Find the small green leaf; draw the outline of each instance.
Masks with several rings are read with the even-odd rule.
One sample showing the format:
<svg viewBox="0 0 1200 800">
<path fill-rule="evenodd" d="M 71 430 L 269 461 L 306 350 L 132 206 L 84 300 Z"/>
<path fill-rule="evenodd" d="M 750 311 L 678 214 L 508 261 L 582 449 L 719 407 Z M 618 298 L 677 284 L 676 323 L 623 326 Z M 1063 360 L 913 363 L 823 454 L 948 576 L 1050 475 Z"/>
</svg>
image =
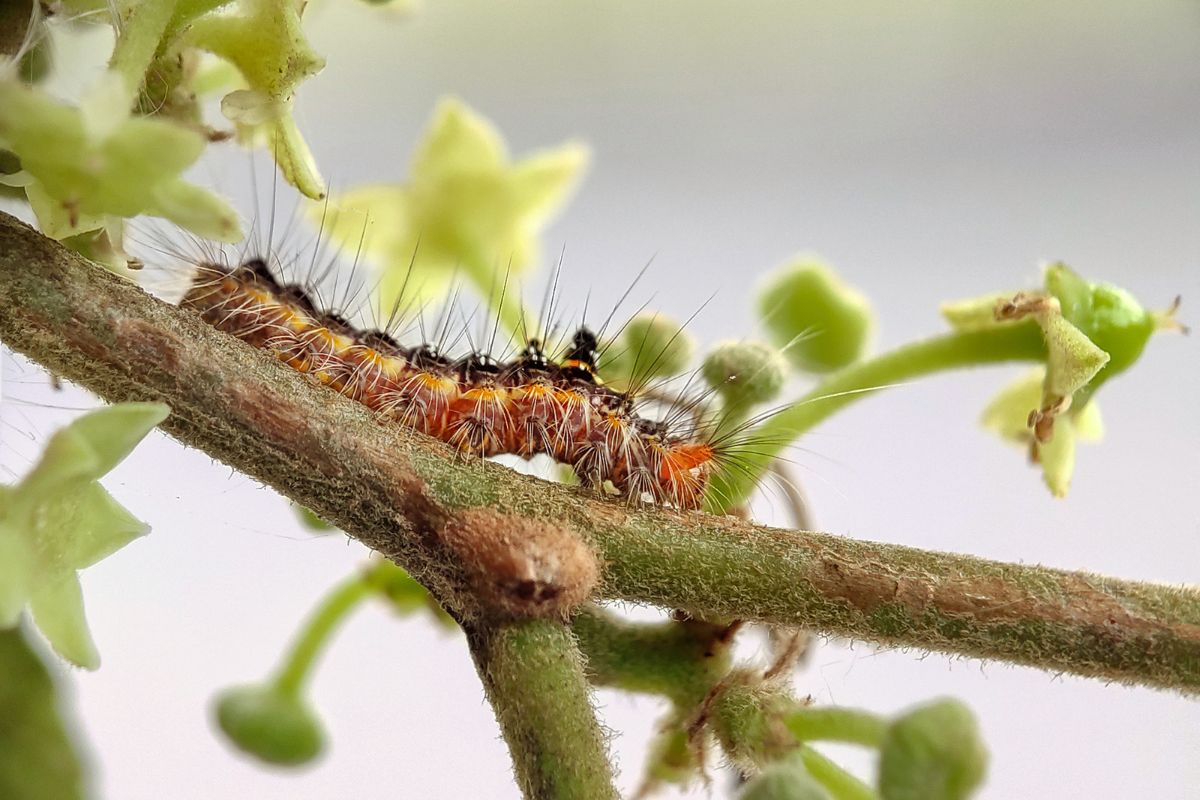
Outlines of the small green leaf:
<svg viewBox="0 0 1200 800">
<path fill-rule="evenodd" d="M 0 630 L 0 796 L 9 800 L 77 800 L 84 797 L 84 774 L 68 727 L 64 722 L 60 700 L 50 673 L 28 642 L 21 628 Z"/>
<path fill-rule="evenodd" d="M 903 714 L 890 725 L 883 741 L 879 765 L 879 788 L 884 800 L 962 800 L 970 796 L 985 778 L 988 756 L 973 715 L 967 707 L 954 699 L 940 699 L 921 705 Z"/>
<path fill-rule="evenodd" d="M 779 347 L 796 368 L 808 372 L 826 372 L 838 369 L 856 361 L 865 353 L 873 326 L 873 311 L 865 295 L 847 284 L 824 262 L 812 257 L 802 257 L 793 261 L 768 278 L 760 292 L 758 302 L 760 319 L 772 342 Z"/>
<path fill-rule="evenodd" d="M 285 766 L 297 766 L 310 762 L 320 755 L 325 745 L 325 733 L 318 717 L 303 699 L 270 686 L 248 685 L 227 690 L 220 695 L 216 704 L 216 717 L 220 728 L 233 744 L 243 751 L 267 763 Z"/>
</svg>

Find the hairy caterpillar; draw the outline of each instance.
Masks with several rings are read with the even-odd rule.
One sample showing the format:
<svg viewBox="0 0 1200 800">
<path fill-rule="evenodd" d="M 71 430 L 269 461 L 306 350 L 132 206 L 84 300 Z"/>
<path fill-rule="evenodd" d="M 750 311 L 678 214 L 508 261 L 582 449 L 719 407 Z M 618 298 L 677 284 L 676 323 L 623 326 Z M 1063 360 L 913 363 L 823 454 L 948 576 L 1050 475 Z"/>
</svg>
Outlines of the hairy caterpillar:
<svg viewBox="0 0 1200 800">
<path fill-rule="evenodd" d="M 730 438 L 703 437 L 695 420 L 684 421 L 679 413 L 658 421 L 643 414 L 637 392 L 618 392 L 597 376 L 600 341 L 588 327 L 579 328 L 560 352 L 550 352 L 541 338 L 529 337 L 517 357 L 502 361 L 478 350 L 453 358 L 429 341 L 405 348 L 386 330 L 358 330 L 342 315 L 319 307 L 305 288 L 280 281 L 262 258 L 249 258 L 231 267 L 212 259 L 199 261 L 181 305 L 198 313 L 208 323 L 277 358 L 391 421 L 443 440 L 463 456 L 488 457 L 507 453 L 526 458 L 542 454 L 572 467 L 586 487 L 610 486 L 629 501 L 646 500 L 683 509 L 700 508 L 712 469 L 726 451 L 722 444 Z"/>
</svg>

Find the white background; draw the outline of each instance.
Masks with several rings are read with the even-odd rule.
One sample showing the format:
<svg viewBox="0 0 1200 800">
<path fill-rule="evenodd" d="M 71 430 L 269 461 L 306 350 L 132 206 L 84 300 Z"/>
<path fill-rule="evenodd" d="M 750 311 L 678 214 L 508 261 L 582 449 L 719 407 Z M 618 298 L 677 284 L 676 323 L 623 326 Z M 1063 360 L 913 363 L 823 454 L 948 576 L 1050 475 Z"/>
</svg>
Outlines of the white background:
<svg viewBox="0 0 1200 800">
<path fill-rule="evenodd" d="M 591 291 L 595 308 L 612 303 L 648 256 L 658 254 L 641 299 L 682 318 L 718 292 L 692 329 L 703 342 L 753 334 L 752 284 L 756 276 L 798 251 L 820 252 L 877 302 L 880 348 L 941 330 L 938 301 L 1035 284 L 1040 261 L 1062 258 L 1086 274 L 1124 285 L 1154 308 L 1182 293 L 1186 320 L 1200 317 L 1200 7 L 1191 2 L 1070 2 L 863 4 L 755 2 L 470 3 L 432 0 L 411 18 L 400 18 L 344 0 L 311 8 L 306 23 L 329 68 L 300 90 L 299 116 L 326 176 L 338 186 L 405 177 L 408 155 L 439 95 L 453 92 L 498 124 L 517 154 L 579 136 L 594 147 L 594 167 L 575 201 L 544 238 L 547 253 L 568 246 L 564 280 L 569 298 Z M 206 707 L 215 689 L 264 676 L 317 596 L 363 559 L 364 549 L 340 536 L 315 539 L 298 528 L 284 500 L 202 455 L 155 434 L 105 484 L 155 531 L 83 576 L 89 617 L 105 663 L 99 672 L 69 676 L 105 798 L 514 798 L 505 750 L 460 638 L 372 607 L 346 626 L 315 679 L 314 697 L 331 733 L 332 749 L 318 765 L 293 772 L 262 770 L 229 750 L 210 732 Z M 1200 580 L 1200 426 L 1197 339 L 1156 337 L 1141 363 L 1098 395 L 1110 431 L 1103 445 L 1082 446 L 1071 498 L 1055 502 L 1020 456 L 976 427 L 978 412 L 1017 370 L 998 369 L 934 378 L 864 401 L 807 437 L 793 455 L 822 529 L 851 536 L 1174 583 Z M 977 713 L 994 757 L 984 798 L 1187 798 L 1200 794 L 1200 707 L 1178 696 L 972 661 L 830 642 L 796 679 L 800 694 L 888 712 L 941 693 L 962 697 Z M 5 480 L 23 471 L 48 432 L 89 401 L 79 392 L 52 393 L 36 369 L 6 358 L 2 433 Z M 599 692 L 625 792 L 638 784 L 644 748 L 662 706 L 656 700 Z M 249 214 L 243 155 L 201 170 Z M 828 751 L 869 775 L 870 760 L 854 750 Z M 764 521 L 785 521 L 777 502 L 759 508 Z M 724 797 L 729 781 L 720 775 L 712 793 Z"/>
</svg>

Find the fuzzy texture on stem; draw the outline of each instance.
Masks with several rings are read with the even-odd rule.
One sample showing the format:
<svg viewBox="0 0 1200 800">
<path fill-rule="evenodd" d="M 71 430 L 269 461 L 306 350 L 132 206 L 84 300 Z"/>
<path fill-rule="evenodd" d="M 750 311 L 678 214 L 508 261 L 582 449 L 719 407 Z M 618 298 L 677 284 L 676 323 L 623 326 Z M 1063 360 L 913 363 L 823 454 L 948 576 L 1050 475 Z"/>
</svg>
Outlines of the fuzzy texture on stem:
<svg viewBox="0 0 1200 800">
<path fill-rule="evenodd" d="M 464 626 L 472 656 L 513 758 L 515 777 L 526 798 L 533 800 L 616 800 L 618 796 L 613 784 L 604 735 L 596 722 L 584 674 L 583 662 L 570 631 L 562 622 L 536 618 L 512 622 L 469 624 Z"/>
<path fill-rule="evenodd" d="M 400 564 L 451 608 L 470 598 L 470 582 L 440 534 L 448 519 L 462 509 L 483 507 L 568 528 L 589 541 L 602 565 L 596 596 L 680 608 L 706 619 L 737 618 L 804 626 L 826 633 L 880 643 L 1012 662 L 1114 681 L 1200 692 L 1200 591 L 1125 580 L 759 526 L 733 518 L 655 508 L 634 509 L 561 485 L 546 483 L 492 463 L 457 460 L 446 445 L 395 425 L 380 424 L 363 407 L 311 382 L 282 364 L 89 263 L 7 215 L 0 216 L 0 340 L 59 374 L 110 401 L 149 400 L 168 402 L 174 412 L 162 426 L 168 433 L 276 489 Z"/>
</svg>

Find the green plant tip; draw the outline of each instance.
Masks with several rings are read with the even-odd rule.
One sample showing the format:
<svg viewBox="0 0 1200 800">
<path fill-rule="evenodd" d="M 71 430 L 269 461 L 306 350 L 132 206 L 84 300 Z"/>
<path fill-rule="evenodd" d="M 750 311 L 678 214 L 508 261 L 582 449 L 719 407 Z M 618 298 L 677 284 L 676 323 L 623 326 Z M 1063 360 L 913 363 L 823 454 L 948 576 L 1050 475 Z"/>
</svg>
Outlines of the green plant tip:
<svg viewBox="0 0 1200 800">
<path fill-rule="evenodd" d="M 732 341 L 717 344 L 706 357 L 702 366 L 702 374 L 708 385 L 724 398 L 728 406 L 747 406 L 768 402 L 776 398 L 782 390 L 786 379 L 786 365 L 779 351 L 767 344 L 755 341 Z"/>
<path fill-rule="evenodd" d="M 298 766 L 314 760 L 324 750 L 325 736 L 323 728 L 315 713 L 304 700 L 271 686 L 249 685 L 226 690 L 217 698 L 216 716 L 220 729 L 237 748 L 267 763 L 285 766 Z"/>
<path fill-rule="evenodd" d="M 982 781 L 986 771 L 988 755 L 973 715 L 967 707 L 957 700 L 946 698 L 926 703 L 904 713 L 890 725 L 884 737 L 879 764 L 879 789 L 884 800 L 959 800 L 969 797 Z"/>
<path fill-rule="evenodd" d="M 808 372 L 824 373 L 841 368 L 860 359 L 867 349 L 873 326 L 873 313 L 869 300 L 861 292 L 845 283 L 827 264 L 815 258 L 800 258 L 790 263 L 768 278 L 759 295 L 759 312 L 769 339 L 781 349 L 796 368 Z"/>
</svg>

